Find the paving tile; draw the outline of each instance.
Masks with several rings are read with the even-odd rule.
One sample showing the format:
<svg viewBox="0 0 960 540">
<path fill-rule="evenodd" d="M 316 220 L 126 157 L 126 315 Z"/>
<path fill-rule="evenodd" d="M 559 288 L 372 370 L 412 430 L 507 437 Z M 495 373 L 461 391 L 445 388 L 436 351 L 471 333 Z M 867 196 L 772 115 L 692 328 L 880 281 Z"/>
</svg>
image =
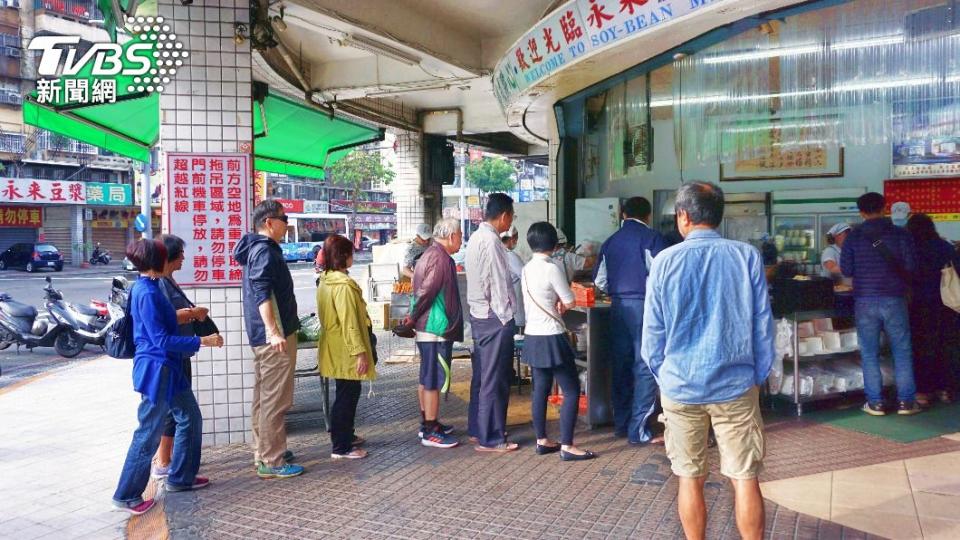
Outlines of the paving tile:
<svg viewBox="0 0 960 540">
<path fill-rule="evenodd" d="M 838 511 L 835 506 L 832 520 L 842 525 L 888 538 L 915 538 L 921 535 L 919 520 L 916 516 L 907 516 L 902 514 L 887 512 L 866 511 L 855 509 Z"/>
<path fill-rule="evenodd" d="M 924 539 L 949 540 L 955 540 L 960 537 L 960 521 L 952 519 L 941 519 L 930 517 L 920 516 L 920 525 Z M 958 515 L 954 506 L 954 515 Z"/>
</svg>

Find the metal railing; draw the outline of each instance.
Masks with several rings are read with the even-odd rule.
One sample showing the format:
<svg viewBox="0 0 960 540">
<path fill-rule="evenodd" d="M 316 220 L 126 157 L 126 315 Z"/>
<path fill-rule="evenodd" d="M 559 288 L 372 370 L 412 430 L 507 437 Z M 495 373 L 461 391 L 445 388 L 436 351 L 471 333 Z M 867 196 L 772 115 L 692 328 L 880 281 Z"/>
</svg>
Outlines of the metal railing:
<svg viewBox="0 0 960 540">
<path fill-rule="evenodd" d="M 103 17 L 95 2 L 90 0 L 85 1 L 79 0 L 35 0 L 34 5 L 35 9 L 42 9 L 46 11 L 66 16 L 83 20 L 102 20 Z"/>
<path fill-rule="evenodd" d="M 9 134 L 5 133 L 0 135 L 0 152 L 14 153 L 18 154 L 23 152 L 25 136 L 21 134 Z"/>
<path fill-rule="evenodd" d="M 55 135 L 48 131 L 42 131 L 37 139 L 37 144 L 36 148 L 42 150 L 52 150 L 62 152 L 97 155 L 98 151 L 97 147 L 69 138 Z"/>
</svg>

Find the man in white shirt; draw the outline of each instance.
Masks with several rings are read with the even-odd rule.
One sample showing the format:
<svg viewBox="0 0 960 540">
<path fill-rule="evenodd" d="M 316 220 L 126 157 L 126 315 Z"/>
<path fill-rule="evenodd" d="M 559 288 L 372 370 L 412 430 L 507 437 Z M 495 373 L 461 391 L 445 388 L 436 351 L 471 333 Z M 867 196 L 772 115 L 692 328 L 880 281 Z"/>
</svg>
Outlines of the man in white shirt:
<svg viewBox="0 0 960 540">
<path fill-rule="evenodd" d="M 517 302 L 517 306 L 515 310 L 515 324 L 521 331 L 525 324 L 525 314 L 521 283 L 521 279 L 524 263 L 520 256 L 515 250 L 519 240 L 519 233 L 515 226 L 511 226 L 509 230 L 501 234 L 501 239 L 507 249 L 507 260 L 510 270 L 514 291 L 514 295 Z"/>
<path fill-rule="evenodd" d="M 477 442 L 476 450 L 502 453 L 518 450 L 517 443 L 507 443 L 505 430 L 515 326 L 516 301 L 506 251 L 499 235 L 510 229 L 514 218 L 513 199 L 503 193 L 496 193 L 489 196 L 485 213 L 485 220 L 470 239 L 466 252 L 467 293 L 473 341 L 471 393 L 468 414 L 468 427 L 471 438 Z"/>
<path fill-rule="evenodd" d="M 562 230 L 558 229 L 558 246 L 555 252 L 552 254 L 551 259 L 563 270 L 568 282 L 572 282 L 577 272 L 585 269 L 586 263 L 586 258 L 575 251 L 568 243 L 567 238 Z"/>
</svg>

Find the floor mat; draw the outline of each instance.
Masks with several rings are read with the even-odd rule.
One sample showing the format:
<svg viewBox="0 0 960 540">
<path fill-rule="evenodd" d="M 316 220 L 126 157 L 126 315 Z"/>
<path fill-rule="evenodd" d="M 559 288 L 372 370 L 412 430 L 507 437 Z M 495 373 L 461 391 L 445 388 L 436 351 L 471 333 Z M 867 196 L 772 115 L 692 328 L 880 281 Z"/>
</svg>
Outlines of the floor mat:
<svg viewBox="0 0 960 540">
<path fill-rule="evenodd" d="M 528 385 L 523 386 L 522 393 L 518 395 L 517 385 L 512 385 L 510 391 L 510 395 L 506 422 L 507 426 L 512 426 L 528 424 L 532 422 L 531 407 L 531 396 L 532 388 Z M 469 403 L 470 397 L 470 381 L 454 382 L 450 388 L 450 393 L 465 402 Z M 557 407 L 548 404 L 547 411 L 547 420 L 559 420 L 559 412 Z"/>
<path fill-rule="evenodd" d="M 901 416 L 893 413 L 880 417 L 871 416 L 862 412 L 858 406 L 848 408 L 805 412 L 802 418 L 836 427 L 860 432 L 904 443 L 927 439 L 953 433 L 960 431 L 960 402 L 948 405 L 939 404 L 920 414 L 913 416 Z"/>
</svg>

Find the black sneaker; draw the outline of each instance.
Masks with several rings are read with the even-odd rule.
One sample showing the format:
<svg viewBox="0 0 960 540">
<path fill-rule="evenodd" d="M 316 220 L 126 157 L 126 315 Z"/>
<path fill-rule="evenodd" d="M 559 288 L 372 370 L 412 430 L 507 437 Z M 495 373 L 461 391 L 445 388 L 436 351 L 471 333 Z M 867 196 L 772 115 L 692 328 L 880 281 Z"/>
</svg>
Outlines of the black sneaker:
<svg viewBox="0 0 960 540">
<path fill-rule="evenodd" d="M 862 411 L 870 415 L 877 416 L 883 416 L 887 414 L 882 403 L 873 403 L 867 402 L 862 406 Z"/>
<path fill-rule="evenodd" d="M 923 411 L 923 410 L 917 402 L 913 401 L 900 401 L 899 404 L 897 414 L 900 415 L 914 415 L 919 413 Z"/>
</svg>

